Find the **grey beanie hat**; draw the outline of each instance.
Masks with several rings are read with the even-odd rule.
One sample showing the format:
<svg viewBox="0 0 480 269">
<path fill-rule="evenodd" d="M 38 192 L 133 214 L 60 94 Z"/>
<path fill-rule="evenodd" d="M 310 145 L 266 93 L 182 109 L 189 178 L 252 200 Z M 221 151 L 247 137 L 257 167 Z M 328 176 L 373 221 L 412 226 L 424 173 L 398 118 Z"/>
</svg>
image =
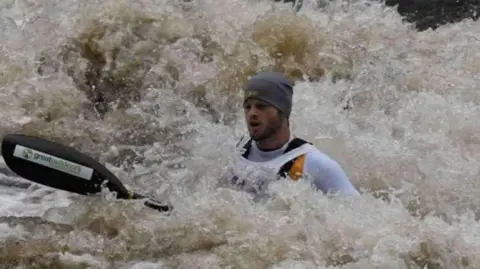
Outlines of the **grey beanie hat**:
<svg viewBox="0 0 480 269">
<path fill-rule="evenodd" d="M 251 98 L 256 98 L 266 102 L 274 106 L 278 109 L 282 111 L 288 116 L 290 115 L 292 107 L 293 88 L 294 84 L 291 80 L 282 73 L 274 72 L 260 72 L 249 79 L 244 94 L 244 100 Z"/>
</svg>

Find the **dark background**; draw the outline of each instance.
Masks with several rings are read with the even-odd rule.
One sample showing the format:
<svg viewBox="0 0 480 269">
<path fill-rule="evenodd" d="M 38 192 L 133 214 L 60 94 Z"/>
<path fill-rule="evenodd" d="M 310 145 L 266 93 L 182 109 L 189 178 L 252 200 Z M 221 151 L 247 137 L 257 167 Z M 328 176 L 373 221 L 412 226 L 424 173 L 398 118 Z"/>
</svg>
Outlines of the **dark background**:
<svg viewBox="0 0 480 269">
<path fill-rule="evenodd" d="M 480 0 L 385 0 L 386 5 L 391 6 L 397 6 L 398 11 L 408 22 L 415 23 L 417 30 L 422 31 L 432 28 L 434 30 L 440 26 L 449 23 L 454 23 L 469 18 L 476 20 L 479 18 L 480 8 Z M 294 3 L 296 0 L 274 0 L 277 2 L 281 1 Z"/>
</svg>

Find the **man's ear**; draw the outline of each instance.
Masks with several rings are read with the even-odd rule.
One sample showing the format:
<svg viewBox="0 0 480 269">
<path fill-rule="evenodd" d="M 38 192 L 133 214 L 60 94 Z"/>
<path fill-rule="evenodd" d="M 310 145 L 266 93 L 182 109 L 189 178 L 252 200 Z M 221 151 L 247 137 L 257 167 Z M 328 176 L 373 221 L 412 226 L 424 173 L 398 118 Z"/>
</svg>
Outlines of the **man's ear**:
<svg viewBox="0 0 480 269">
<path fill-rule="evenodd" d="M 278 113 L 278 117 L 283 120 L 287 120 L 286 121 L 289 126 L 289 117 L 290 119 L 289 115 L 288 115 L 282 111 L 277 109 Z"/>
</svg>

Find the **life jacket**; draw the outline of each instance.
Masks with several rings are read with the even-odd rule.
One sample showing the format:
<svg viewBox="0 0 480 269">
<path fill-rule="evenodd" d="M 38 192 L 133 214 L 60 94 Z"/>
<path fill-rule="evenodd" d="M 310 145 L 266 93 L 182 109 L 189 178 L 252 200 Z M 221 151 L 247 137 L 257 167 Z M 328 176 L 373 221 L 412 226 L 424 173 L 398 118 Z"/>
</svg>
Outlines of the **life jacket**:
<svg viewBox="0 0 480 269">
<path fill-rule="evenodd" d="M 252 139 L 244 136 L 237 145 L 237 147 L 240 151 L 239 162 L 239 169 L 243 169 L 243 166 L 255 168 L 255 170 L 263 170 L 270 175 L 264 178 L 270 178 L 270 180 L 262 179 L 257 180 L 257 182 L 250 182 L 250 191 L 257 192 L 267 183 L 272 180 L 284 178 L 288 175 L 291 179 L 296 181 L 302 177 L 306 153 L 316 149 L 311 143 L 299 138 L 295 138 L 290 141 L 283 154 L 271 160 L 263 162 L 254 162 L 247 159 L 249 153 L 252 145 Z M 247 184 L 248 185 L 247 181 L 243 180 L 238 183 L 238 177 L 234 176 L 232 180 L 233 184 L 243 187 Z M 272 178 L 273 174 L 277 177 Z"/>
</svg>

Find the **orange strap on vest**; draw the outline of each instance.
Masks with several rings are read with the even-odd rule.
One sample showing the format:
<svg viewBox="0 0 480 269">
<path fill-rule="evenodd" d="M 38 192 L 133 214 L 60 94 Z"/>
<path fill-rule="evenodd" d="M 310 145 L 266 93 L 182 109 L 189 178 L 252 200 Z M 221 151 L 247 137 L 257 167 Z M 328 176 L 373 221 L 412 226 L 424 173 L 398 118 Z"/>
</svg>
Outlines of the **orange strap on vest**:
<svg viewBox="0 0 480 269">
<path fill-rule="evenodd" d="M 306 154 L 304 154 L 295 159 L 295 160 L 290 170 L 289 175 L 291 179 L 296 181 L 297 180 L 301 177 L 303 176 L 303 171 L 305 160 Z"/>
</svg>

